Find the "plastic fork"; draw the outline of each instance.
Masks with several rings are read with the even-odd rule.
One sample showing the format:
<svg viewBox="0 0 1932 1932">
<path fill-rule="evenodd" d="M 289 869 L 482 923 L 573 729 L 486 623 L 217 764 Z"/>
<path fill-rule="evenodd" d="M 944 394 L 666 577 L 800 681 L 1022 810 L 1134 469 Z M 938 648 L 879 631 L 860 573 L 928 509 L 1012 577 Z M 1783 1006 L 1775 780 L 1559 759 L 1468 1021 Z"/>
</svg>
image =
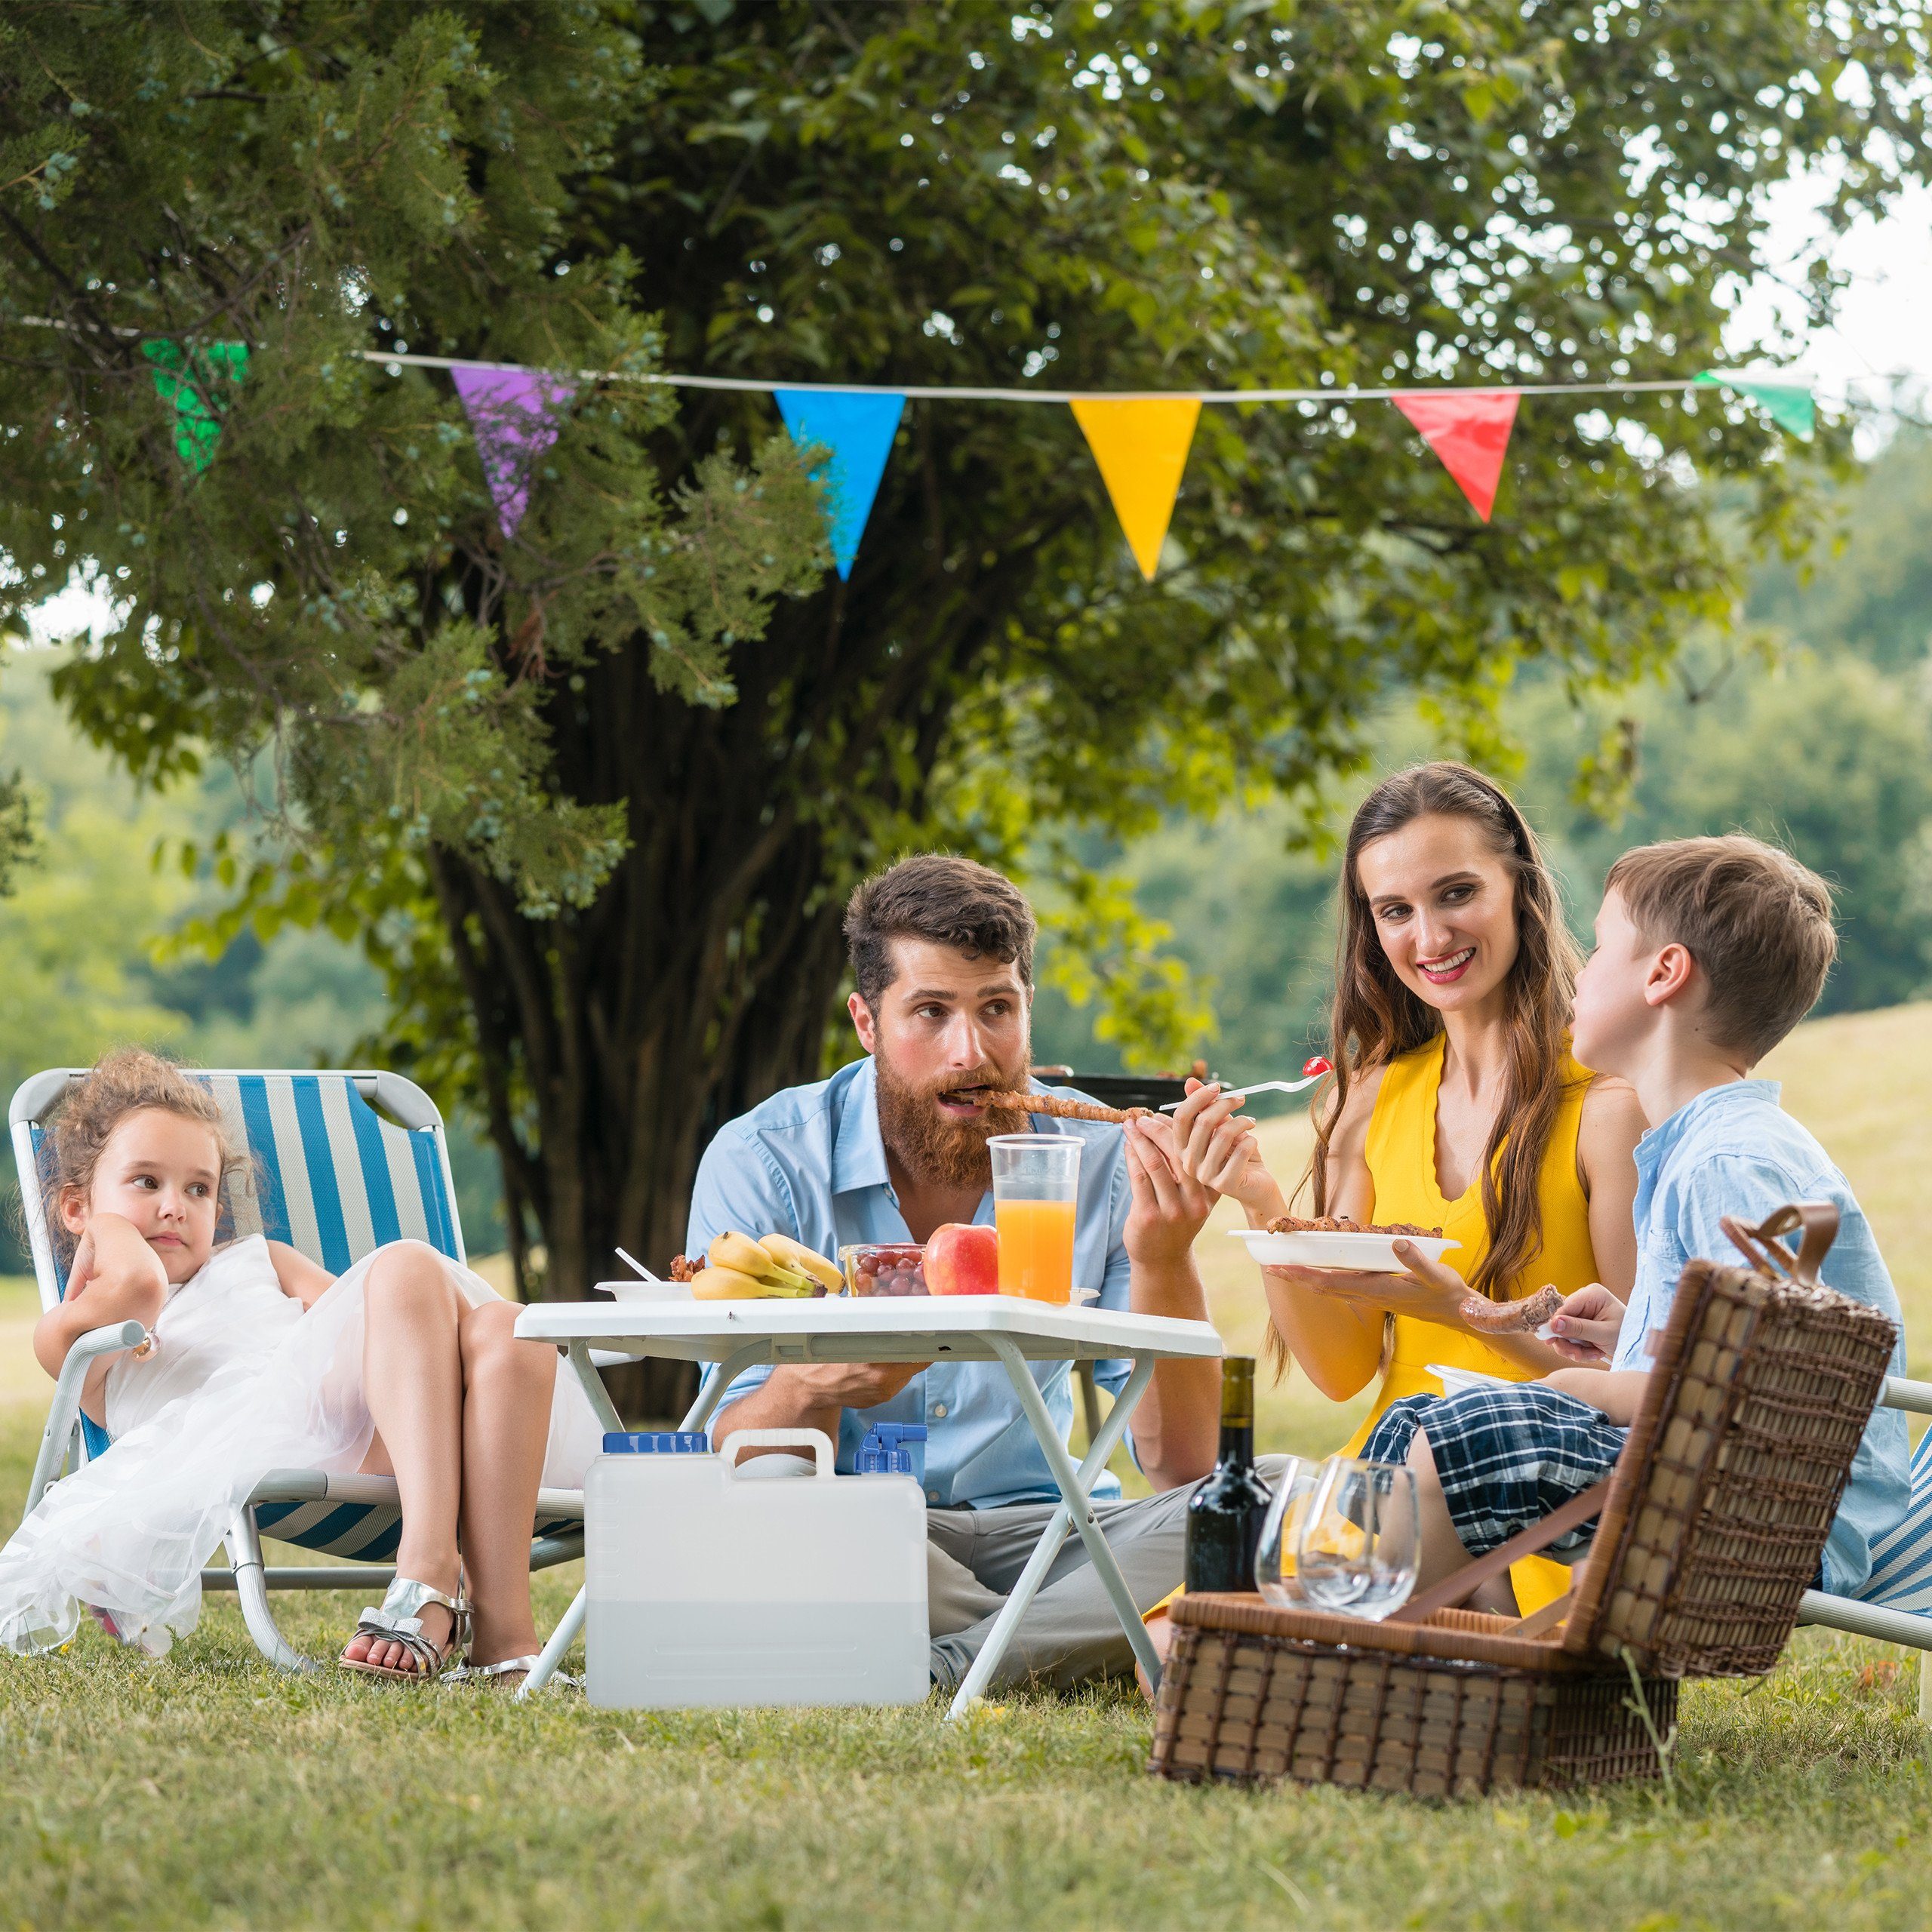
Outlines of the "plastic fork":
<svg viewBox="0 0 1932 1932">
<path fill-rule="evenodd" d="M 1317 1057 L 1304 1063 L 1304 1077 L 1294 1081 L 1269 1081 L 1231 1090 L 1224 1090 L 1220 1098 L 1239 1098 L 1266 1092 L 1294 1093 L 1306 1089 L 1333 1071 L 1331 1065 L 1324 1058 Z M 1159 1110 L 1170 1112 L 1178 1108 L 1183 1102 L 1165 1103 Z"/>
<path fill-rule="evenodd" d="M 618 1247 L 614 1250 L 619 1257 L 626 1263 L 645 1281 L 660 1285 L 669 1285 L 623 1248 Z"/>
</svg>

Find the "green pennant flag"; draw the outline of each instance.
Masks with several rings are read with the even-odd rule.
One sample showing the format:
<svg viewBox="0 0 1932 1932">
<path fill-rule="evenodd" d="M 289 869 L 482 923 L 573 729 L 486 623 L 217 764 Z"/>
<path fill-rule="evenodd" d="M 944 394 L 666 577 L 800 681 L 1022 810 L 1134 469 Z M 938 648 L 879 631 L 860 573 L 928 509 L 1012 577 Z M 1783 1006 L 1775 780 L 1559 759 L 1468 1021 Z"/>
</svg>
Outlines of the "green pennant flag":
<svg viewBox="0 0 1932 1932">
<path fill-rule="evenodd" d="M 249 351 L 245 343 L 211 343 L 188 355 L 177 341 L 160 338 L 143 343 L 142 352 L 155 365 L 153 380 L 158 395 L 176 411 L 176 448 L 183 462 L 198 475 L 211 463 L 221 429 L 220 407 L 215 400 L 216 378 L 239 384 L 245 376 Z"/>
<path fill-rule="evenodd" d="M 1707 370 L 1699 373 L 1694 380 L 1700 385 L 1721 385 L 1752 398 L 1782 428 L 1802 440 L 1810 440 L 1816 423 L 1813 390 L 1809 384 L 1789 383 L 1736 371 Z"/>
</svg>

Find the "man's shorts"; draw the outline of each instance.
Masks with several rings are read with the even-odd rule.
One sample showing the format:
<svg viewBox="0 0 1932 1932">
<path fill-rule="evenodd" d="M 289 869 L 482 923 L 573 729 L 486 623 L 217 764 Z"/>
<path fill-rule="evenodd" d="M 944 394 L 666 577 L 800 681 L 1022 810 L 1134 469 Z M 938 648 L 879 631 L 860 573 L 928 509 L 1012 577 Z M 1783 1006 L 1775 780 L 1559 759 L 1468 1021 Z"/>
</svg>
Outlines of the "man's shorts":
<svg viewBox="0 0 1932 1932">
<path fill-rule="evenodd" d="M 1415 1396 L 1397 1401 L 1380 1418 L 1360 1453 L 1365 1460 L 1397 1463 L 1404 1462 L 1418 1428 L 1426 1433 L 1451 1521 L 1460 1541 L 1472 1555 L 1484 1555 L 1543 1518 L 1610 1473 L 1629 1433 L 1591 1405 L 1573 1396 L 1533 1383 L 1475 1389 L 1451 1397 Z M 1596 1531 L 1594 1521 L 1553 1540 L 1546 1553 L 1560 1561 L 1586 1547 Z"/>
</svg>

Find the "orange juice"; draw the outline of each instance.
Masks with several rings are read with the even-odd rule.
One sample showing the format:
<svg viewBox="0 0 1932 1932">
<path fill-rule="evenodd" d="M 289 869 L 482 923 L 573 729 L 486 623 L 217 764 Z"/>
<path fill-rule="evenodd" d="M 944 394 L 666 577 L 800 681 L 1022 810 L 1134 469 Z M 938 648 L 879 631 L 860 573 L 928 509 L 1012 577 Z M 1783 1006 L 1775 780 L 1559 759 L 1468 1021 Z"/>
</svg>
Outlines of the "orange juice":
<svg viewBox="0 0 1932 1932">
<path fill-rule="evenodd" d="M 995 1223 L 999 1237 L 998 1280 L 1001 1293 L 1064 1304 L 1070 1300 L 1075 1237 L 1075 1203 L 1071 1201 L 1011 1199 L 995 1201 Z"/>
</svg>

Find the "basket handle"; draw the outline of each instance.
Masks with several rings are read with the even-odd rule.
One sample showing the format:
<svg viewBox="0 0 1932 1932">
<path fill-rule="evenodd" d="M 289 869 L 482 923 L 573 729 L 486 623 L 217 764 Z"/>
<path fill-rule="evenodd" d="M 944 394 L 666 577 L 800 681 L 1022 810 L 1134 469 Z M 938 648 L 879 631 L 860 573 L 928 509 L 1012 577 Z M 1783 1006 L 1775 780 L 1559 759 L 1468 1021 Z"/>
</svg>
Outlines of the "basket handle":
<svg viewBox="0 0 1932 1932">
<path fill-rule="evenodd" d="M 1412 1598 L 1386 1620 L 1391 1623 L 1420 1623 L 1438 1611 L 1459 1606 L 1484 1582 L 1503 1573 L 1522 1558 L 1538 1553 L 1561 1535 L 1600 1515 L 1610 1494 L 1613 1478 L 1607 1475 L 1540 1520 Z"/>
<path fill-rule="evenodd" d="M 1766 1273 L 1783 1277 L 1804 1286 L 1817 1286 L 1819 1270 L 1838 1233 L 1841 1220 L 1838 1207 L 1828 1201 L 1788 1204 L 1776 1210 L 1755 1229 L 1749 1226 L 1737 1217 L 1725 1216 L 1720 1223 L 1724 1234 L 1757 1269 Z M 1803 1232 L 1799 1251 L 1794 1262 L 1777 1238 L 1801 1227 Z"/>
</svg>

